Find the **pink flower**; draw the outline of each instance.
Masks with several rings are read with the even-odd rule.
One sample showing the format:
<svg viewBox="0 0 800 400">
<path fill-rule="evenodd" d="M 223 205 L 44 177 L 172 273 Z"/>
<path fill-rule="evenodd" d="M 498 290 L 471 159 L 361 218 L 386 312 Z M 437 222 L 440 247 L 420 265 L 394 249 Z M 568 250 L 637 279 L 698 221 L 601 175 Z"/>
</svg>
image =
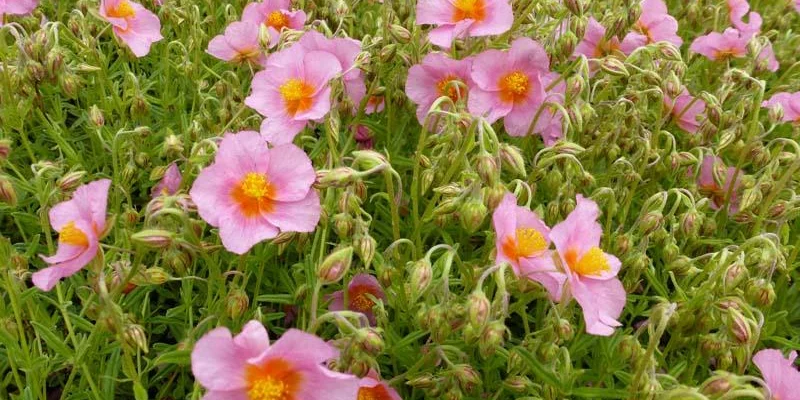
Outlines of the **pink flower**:
<svg viewBox="0 0 800 400">
<path fill-rule="evenodd" d="M 325 51 L 309 51 L 299 43 L 271 55 L 265 69 L 257 73 L 253 79 L 251 95 L 245 99 L 245 103 L 266 117 L 261 126 L 261 133 L 268 142 L 277 145 L 291 143 L 295 136 L 311 121 L 322 119 L 329 112 L 331 105 L 329 81 L 342 71 L 339 61 L 333 54 Z"/>
<path fill-rule="evenodd" d="M 366 103 L 364 113 L 368 115 L 371 114 L 383 111 L 385 108 L 385 96 L 370 96 Z"/>
<path fill-rule="evenodd" d="M 366 94 L 366 87 L 363 72 L 359 69 L 355 67 L 355 62 L 361 50 L 361 42 L 350 38 L 335 38 L 331 39 L 327 38 L 322 34 L 316 31 L 309 31 L 302 36 L 298 43 L 309 52 L 318 51 L 323 51 L 329 53 L 335 57 L 343 76 L 345 91 L 357 108 Z M 368 103 L 366 113 L 368 114 L 380 107 L 379 104 L 374 105 L 370 112 Z"/>
<path fill-rule="evenodd" d="M 316 336 L 294 329 L 289 330 L 271 345 L 266 329 L 260 322 L 253 320 L 247 323 L 235 338 L 227 328 L 221 327 L 210 331 L 197 341 L 191 353 L 191 368 L 196 379 L 207 391 L 203 399 L 296 399 L 319 400 L 352 400 L 356 398 L 359 384 L 355 377 L 330 371 L 322 364 L 339 356 L 337 350 Z"/>
<path fill-rule="evenodd" d="M 358 125 L 354 133 L 354 138 L 356 142 L 359 149 L 372 149 L 374 144 L 373 135 L 369 128 L 363 125 Z"/>
<path fill-rule="evenodd" d="M 683 88 L 682 93 L 676 97 L 674 101 L 666 95 L 664 97 L 664 103 L 671 111 L 677 125 L 682 129 L 690 133 L 697 133 L 701 123 L 698 118 L 705 112 L 706 103 L 702 100 L 691 96 L 686 88 Z"/>
<path fill-rule="evenodd" d="M 538 216 L 527 208 L 518 206 L 515 196 L 508 192 L 493 214 L 493 224 L 496 236 L 496 263 L 506 263 L 510 264 L 515 274 L 538 282 L 544 286 L 554 301 L 561 300 L 562 290 L 566 277 L 563 273 L 558 271 L 552 263 L 552 253 L 549 249 L 550 245 L 550 230 Z"/>
<path fill-rule="evenodd" d="M 629 54 L 639 47 L 635 45 L 642 43 L 647 44 L 655 43 L 663 41 L 671 43 L 677 47 L 681 46 L 683 42 L 680 36 L 677 35 L 678 27 L 678 21 L 668 13 L 667 7 L 663 0 L 642 0 L 641 5 L 642 13 L 638 21 L 633 27 L 634 31 L 625 36 L 621 44 L 621 48 L 624 53 Z"/>
<path fill-rule="evenodd" d="M 443 48 L 449 48 L 453 40 L 470 36 L 485 36 L 501 34 L 509 30 L 513 23 L 513 12 L 508 0 L 421 0 L 416 4 L 417 25 L 428 24 L 438 26 L 430 31 L 428 37 L 431 43 Z"/>
<path fill-rule="evenodd" d="M 224 35 L 218 35 L 209 42 L 207 53 L 221 60 L 237 63 L 248 62 L 259 65 L 265 65 L 267 58 L 260 47 L 259 40 L 259 25 L 245 22 L 232 22 L 225 30 Z"/>
<path fill-rule="evenodd" d="M 4 21 L 4 14 L 19 15 L 26 15 L 33 11 L 34 8 L 38 6 L 39 0 L 0 0 L 0 26 L 2 26 Z"/>
<path fill-rule="evenodd" d="M 190 195 L 201 217 L 212 226 L 217 227 L 223 244 L 228 250 L 237 254 L 243 254 L 258 242 L 275 237 L 280 231 L 309 232 L 314 230 L 319 220 L 321 209 L 318 194 L 311 186 L 317 177 L 307 155 L 299 148 L 291 144 L 284 144 L 269 148 L 257 132 L 245 131 L 235 134 L 226 134 L 221 141 L 214 163 L 201 171 L 190 191 Z"/>
<path fill-rule="evenodd" d="M 332 311 L 338 311 L 347 310 L 359 312 L 366 315 L 372 325 L 376 324 L 373 308 L 376 304 L 368 295 L 385 302 L 386 297 L 382 287 L 375 277 L 365 273 L 355 275 L 348 285 L 347 290 L 347 298 L 345 304 L 344 291 L 336 291 L 329 296 L 330 303 L 329 308 Z"/>
<path fill-rule="evenodd" d="M 242 21 L 256 26 L 265 25 L 269 31 L 270 37 L 270 47 L 277 45 L 280 37 L 280 33 L 283 28 L 287 28 L 295 30 L 302 30 L 306 19 L 306 15 L 302 10 L 294 11 L 290 11 L 290 0 L 267 0 L 257 3 L 251 3 L 246 6 L 243 12 Z"/>
<path fill-rule="evenodd" d="M 763 63 L 764 67 L 769 71 L 776 72 L 780 67 L 779 63 L 776 58 L 774 52 L 771 42 L 767 42 L 767 43 L 762 49 L 757 58 L 758 63 Z"/>
<path fill-rule="evenodd" d="M 800 122 L 800 92 L 794 93 L 781 92 L 774 95 L 767 101 L 762 102 L 762 107 L 772 107 L 778 105 L 782 106 L 783 114 L 782 122 Z"/>
<path fill-rule="evenodd" d="M 750 12 L 750 6 L 747 0 L 727 0 L 727 4 L 732 25 L 746 36 L 750 38 L 759 32 L 763 21 L 759 13 L 755 12 Z M 749 22 L 745 23 L 742 19 L 749 13 Z"/>
<path fill-rule="evenodd" d="M 587 333 L 605 336 L 613 334 L 614 328 L 622 325 L 617 321 L 626 302 L 626 292 L 617 276 L 622 264 L 615 256 L 605 253 L 599 246 L 603 228 L 597 221 L 599 209 L 595 202 L 577 194 L 577 205 L 564 221 L 553 227 L 550 233 L 550 238 L 554 243 L 562 265 L 566 273 L 569 293 L 575 298 L 583 310 Z"/>
<path fill-rule="evenodd" d="M 68 277 L 76 273 L 94 259 L 99 249 L 99 238 L 106 228 L 106 218 L 107 198 L 111 181 L 107 179 L 101 179 L 77 188 L 72 199 L 55 205 L 49 212 L 50 223 L 53 229 L 59 233 L 58 248 L 56 254 L 50 257 L 40 256 L 50 266 L 34 273 L 32 279 L 35 286 L 44 291 L 49 291 L 63 278 Z"/>
<path fill-rule="evenodd" d="M 142 57 L 148 54 L 152 43 L 159 41 L 164 37 L 160 34 L 161 24 L 156 15 L 139 4 L 128 0 L 101 0 L 99 14 L 107 21 L 112 24 L 114 33 L 126 44 L 137 57 Z"/>
<path fill-rule="evenodd" d="M 473 86 L 471 75 L 472 57 L 461 60 L 455 60 L 442 53 L 430 53 L 423 58 L 422 63 L 412 66 L 409 70 L 405 90 L 409 99 L 417 105 L 416 115 L 419 122 L 423 124 L 433 103 L 439 98 L 445 96 L 449 97 L 454 103 L 460 100 L 466 101 L 469 88 Z"/>
<path fill-rule="evenodd" d="M 403 400 L 396 391 L 396 390 L 390 386 L 385 382 L 382 382 L 375 377 L 366 376 L 359 381 L 359 388 L 356 400 Z"/>
<path fill-rule="evenodd" d="M 162 195 L 174 195 L 180 187 L 182 180 L 182 176 L 179 169 L 175 163 L 170 164 L 160 182 L 152 189 L 152 197 L 155 198 Z"/>
<path fill-rule="evenodd" d="M 790 352 L 788 358 L 784 357 L 781 351 L 773 349 L 764 349 L 755 354 L 753 358 L 753 362 L 759 369 L 769 390 L 770 398 L 775 400 L 782 399 L 795 399 L 800 391 L 800 372 L 795 367 L 794 362 L 798 354 L 794 351 Z"/>
<path fill-rule="evenodd" d="M 734 185 L 733 178 L 736 173 L 736 167 L 726 167 L 722 159 L 711 155 L 704 156 L 697 183 L 699 191 L 710 198 L 711 202 L 711 206 L 714 210 L 721 208 L 724 204 L 728 191 L 731 191 L 729 202 L 729 211 L 732 215 L 738 212 L 739 204 L 739 193 L 741 185 L 741 171 L 738 175 Z M 725 178 L 725 182 L 721 185 L 715 177 L 721 175 L 714 171 L 724 170 Z"/>
<path fill-rule="evenodd" d="M 712 60 L 726 60 L 732 58 L 744 57 L 747 53 L 747 45 L 751 38 L 734 28 L 728 28 L 723 33 L 713 32 L 695 39 L 690 46 L 690 51 L 703 55 Z"/>
<path fill-rule="evenodd" d="M 606 28 L 595 19 L 590 17 L 583 39 L 577 46 L 573 56 L 583 55 L 589 59 L 600 58 L 611 55 L 616 51 L 621 51 L 621 43 L 617 37 L 613 37 L 605 40 Z M 629 42 L 625 47 L 634 49 L 646 44 L 644 37 L 631 37 Z"/>
</svg>

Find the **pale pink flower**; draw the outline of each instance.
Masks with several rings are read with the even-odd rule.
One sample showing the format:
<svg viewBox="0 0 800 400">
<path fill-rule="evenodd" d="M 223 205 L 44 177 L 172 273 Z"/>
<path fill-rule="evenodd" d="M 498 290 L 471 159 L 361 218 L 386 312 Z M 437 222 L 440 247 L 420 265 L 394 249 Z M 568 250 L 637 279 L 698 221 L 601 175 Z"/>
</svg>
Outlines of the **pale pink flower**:
<svg viewBox="0 0 800 400">
<path fill-rule="evenodd" d="M 621 50 L 628 55 L 640 46 L 636 46 L 643 42 L 645 45 L 664 41 L 672 44 L 679 48 L 683 42 L 682 38 L 677 35 L 678 27 L 678 21 L 668 13 L 667 7 L 663 0 L 642 0 L 641 5 L 642 13 L 639 19 L 633 27 L 634 31 L 625 36 L 621 44 Z"/>
<path fill-rule="evenodd" d="M 614 333 L 614 328 L 622 325 L 617 319 L 621 314 L 626 301 L 626 292 L 617 276 L 622 264 L 615 256 L 605 253 L 599 246 L 603 228 L 597 221 L 599 214 L 599 208 L 595 202 L 577 194 L 577 205 L 564 221 L 554 226 L 549 235 L 554 244 L 567 277 L 568 291 L 577 301 L 583 310 L 586 332 L 595 335 L 609 336 Z"/>
<path fill-rule="evenodd" d="M 549 71 L 549 59 L 544 49 L 539 43 L 527 38 L 519 38 L 514 41 L 509 51 L 487 50 L 475 56 L 472 64 L 471 75 L 474 85 L 470 88 L 468 107 L 471 114 L 483 116 L 491 123 L 504 116 L 504 124 L 507 134 L 514 136 L 525 136 L 530 132 L 543 133 L 546 142 L 551 142 L 552 134 L 545 132 L 554 121 L 560 122 L 561 117 L 544 110 L 539 114 L 540 108 L 544 102 L 562 102 L 564 85 L 557 86 L 547 94 L 546 89 L 558 76 Z M 536 125 L 532 126 L 537 114 L 541 115 Z"/>
<path fill-rule="evenodd" d="M 745 35 L 751 38 L 760 31 L 763 21 L 759 13 L 755 12 L 750 12 L 750 6 L 747 0 L 727 0 L 727 4 L 729 11 L 730 20 L 733 26 Z M 744 23 L 743 19 L 748 13 L 749 11 L 748 23 Z"/>
<path fill-rule="evenodd" d="M 677 125 L 682 129 L 690 133 L 697 133 L 701 124 L 700 117 L 705 111 L 706 104 L 702 99 L 691 96 L 686 88 L 683 88 L 682 93 L 673 100 L 669 96 L 665 95 L 663 100 L 666 107 L 670 109 L 673 117 Z"/>
<path fill-rule="evenodd" d="M 167 169 L 164 175 L 157 185 L 153 187 L 152 196 L 154 198 L 164 195 L 174 195 L 180 187 L 182 180 L 182 176 L 180 171 L 176 164 L 172 162 Z"/>
<path fill-rule="evenodd" d="M 197 382 L 207 390 L 204 400 L 219 399 L 235 400 L 256 399 L 352 400 L 357 397 L 359 382 L 354 376 L 333 372 L 323 365 L 328 361 L 338 357 L 338 351 L 318 337 L 295 329 L 288 330 L 276 341 L 271 344 L 266 329 L 259 321 L 251 320 L 244 326 L 239 334 L 234 337 L 226 327 L 219 327 L 207 333 L 196 342 L 191 354 L 191 368 Z"/>
<path fill-rule="evenodd" d="M 306 19 L 306 15 L 302 10 L 290 11 L 291 4 L 291 0 L 267 0 L 260 2 L 248 4 L 243 11 L 242 21 L 256 26 L 265 25 L 270 35 L 270 47 L 277 45 L 280 38 L 280 33 L 283 28 L 287 28 L 295 30 L 302 30 Z"/>
<path fill-rule="evenodd" d="M 777 105 L 781 106 L 783 113 L 783 122 L 791 122 L 800 123 L 800 92 L 792 93 L 782 92 L 774 94 L 769 100 L 762 102 L 762 107 L 772 107 Z"/>
<path fill-rule="evenodd" d="M 795 0 L 795 7 L 798 12 L 800 12 L 800 0 Z"/>
<path fill-rule="evenodd" d="M 361 50 L 361 42 L 350 38 L 335 38 L 329 39 L 322 34 L 316 31 L 310 31 L 303 34 L 298 43 L 305 48 L 307 52 L 322 51 L 332 54 L 338 62 L 338 66 L 343 75 L 343 81 L 346 94 L 352 101 L 357 108 L 366 94 L 366 88 L 363 71 L 355 67 L 356 60 Z M 380 105 L 376 104 L 370 108 L 369 101 L 365 113 L 369 114 L 374 111 L 379 111 Z"/>
<path fill-rule="evenodd" d="M 3 17 L 7 14 L 12 15 L 26 15 L 33 11 L 39 3 L 39 0 L 0 0 L 0 26 L 2 26 L 5 18 Z"/>
<path fill-rule="evenodd" d="M 225 30 L 224 34 L 217 36 L 210 41 L 208 46 L 207 53 L 221 60 L 237 63 L 248 62 L 262 66 L 266 64 L 266 56 L 260 47 L 259 38 L 259 25 L 245 22 L 232 22 Z"/>
<path fill-rule="evenodd" d="M 485 36 L 501 34 L 509 30 L 513 23 L 514 16 L 508 0 L 419 0 L 416 9 L 417 17 L 416 21 L 417 25 L 428 24 L 438 26 L 429 32 L 428 37 L 431 43 L 443 48 L 450 48 L 454 39 L 475 36 Z"/>
<path fill-rule="evenodd" d="M 346 301 L 344 291 L 337 291 L 331 294 L 328 298 L 331 302 L 328 308 L 332 311 L 340 311 L 347 310 L 359 312 L 365 315 L 373 326 L 377 323 L 373 312 L 376 302 L 368 296 L 371 296 L 378 300 L 386 301 L 386 296 L 383 289 L 377 279 L 373 276 L 365 273 L 361 273 L 354 276 L 349 283 L 347 289 L 347 297 Z"/>
<path fill-rule="evenodd" d="M 309 51 L 299 43 L 269 56 L 265 69 L 257 73 L 253 79 L 250 96 L 245 99 L 244 103 L 266 117 L 261 126 L 261 133 L 267 141 L 275 145 L 291 143 L 296 135 L 311 121 L 322 119 L 331 109 L 331 90 L 329 81 L 342 71 L 341 65 L 336 56 L 326 51 Z"/>
<path fill-rule="evenodd" d="M 164 38 L 160 33 L 161 23 L 156 15 L 139 4 L 128 0 L 101 0 L 99 14 L 107 21 L 112 24 L 115 35 L 125 43 L 137 57 L 142 57 L 148 54 L 152 44 Z"/>
<path fill-rule="evenodd" d="M 496 264 L 505 262 L 510 265 L 517 276 L 524 277 L 538 282 L 544 286 L 553 300 L 557 301 L 561 299 L 563 285 L 566 279 L 566 275 L 555 268 L 552 261 L 553 253 L 550 249 L 550 230 L 538 216 L 526 207 L 517 206 L 516 196 L 508 192 L 493 214 L 493 222 L 496 238 Z"/>
<path fill-rule="evenodd" d="M 524 130 L 510 130 L 506 129 L 510 136 L 524 136 L 529 133 L 536 134 L 541 136 L 545 145 L 549 147 L 554 145 L 556 142 L 564 137 L 563 128 L 563 114 L 554 107 L 549 107 L 546 103 L 563 104 L 565 97 L 566 83 L 562 80 L 556 84 L 555 82 L 560 79 L 559 74 L 551 72 L 542 76 L 541 81 L 543 87 L 547 88 L 553 86 L 547 92 L 543 104 L 537 107 L 533 115 L 535 125 Z"/>
<path fill-rule="evenodd" d="M 605 39 L 606 28 L 595 19 L 590 17 L 583 39 L 576 47 L 573 56 L 583 55 L 587 58 L 592 59 L 605 57 L 611 55 L 616 51 L 621 51 L 621 43 L 617 37 L 613 37 L 609 39 Z M 631 37 L 629 42 L 625 47 L 634 49 L 646 44 L 645 38 L 639 37 Z"/>
<path fill-rule="evenodd" d="M 370 374 L 359 381 L 359 388 L 357 397 L 353 400 L 402 400 L 397 391 L 386 383 L 387 382 L 380 381 L 376 374 L 371 369 Z"/>
<path fill-rule="evenodd" d="M 442 53 L 428 53 L 420 63 L 413 66 L 409 69 L 405 87 L 406 93 L 410 100 L 417 105 L 416 115 L 419 123 L 423 124 L 431 107 L 438 98 L 448 96 L 453 102 L 466 101 L 469 88 L 473 86 L 471 75 L 472 57 L 461 60 L 455 60 Z"/>
<path fill-rule="evenodd" d="M 700 170 L 700 174 L 697 182 L 699 191 L 711 199 L 711 207 L 716 210 L 723 206 L 728 192 L 731 191 L 728 210 L 732 215 L 738 212 L 740 200 L 739 197 L 742 183 L 741 180 L 742 173 L 736 174 L 736 167 L 727 167 L 721 158 L 710 155 L 704 157 Z M 723 172 L 724 176 L 724 184 L 714 176 L 723 175 L 718 172 Z M 735 174 L 737 177 L 735 183 L 733 181 Z"/>
<path fill-rule="evenodd" d="M 40 256 L 50 266 L 34 273 L 32 279 L 35 286 L 44 291 L 49 291 L 63 278 L 68 277 L 76 273 L 95 258 L 99 250 L 99 240 L 106 228 L 106 218 L 107 198 L 111 181 L 107 179 L 102 179 L 78 187 L 74 193 L 72 199 L 56 204 L 49 212 L 49 217 L 52 228 L 59 233 L 58 248 L 56 254 L 50 257 Z"/>
<path fill-rule="evenodd" d="M 211 225 L 219 228 L 219 234 L 226 249 L 237 254 L 243 254 L 260 241 L 273 238 L 280 232 L 312 232 L 319 221 L 321 209 L 318 194 L 311 186 L 317 177 L 310 160 L 303 150 L 291 144 L 284 144 L 269 148 L 257 132 L 245 131 L 235 134 L 226 134 L 221 141 L 214 163 L 201 171 L 190 191 L 191 198 L 196 205 L 200 216 Z"/>
<path fill-rule="evenodd" d="M 768 71 L 772 72 L 776 72 L 780 67 L 779 63 L 776 58 L 771 41 L 767 43 L 762 49 L 757 58 L 757 61 L 765 66 Z"/>
<path fill-rule="evenodd" d="M 786 359 L 780 350 L 772 349 L 765 349 L 760 351 L 753 356 L 753 361 L 760 371 L 769 390 L 769 399 L 776 400 L 785 399 L 783 400 L 796 399 L 800 390 L 800 373 L 794 363 L 797 357 L 796 351 L 791 351 Z"/>
<path fill-rule="evenodd" d="M 728 28 L 723 33 L 713 32 L 699 37 L 694 40 L 690 47 L 690 51 L 700 54 L 712 60 L 725 60 L 735 58 L 744 57 L 747 53 L 747 45 L 751 38 L 734 28 Z"/>
</svg>

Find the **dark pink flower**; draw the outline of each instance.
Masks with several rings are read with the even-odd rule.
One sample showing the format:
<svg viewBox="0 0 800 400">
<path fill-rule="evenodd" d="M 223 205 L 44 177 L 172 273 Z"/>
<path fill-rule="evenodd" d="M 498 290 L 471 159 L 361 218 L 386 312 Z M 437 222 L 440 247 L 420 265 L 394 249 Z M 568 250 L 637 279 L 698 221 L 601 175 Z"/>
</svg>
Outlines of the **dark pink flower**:
<svg viewBox="0 0 800 400">
<path fill-rule="evenodd" d="M 373 137 L 372 133 L 369 128 L 363 125 L 358 125 L 354 133 L 354 138 L 356 142 L 359 149 L 372 149 L 374 144 L 373 141 Z"/>
<path fill-rule="evenodd" d="M 706 104 L 702 99 L 691 96 L 685 87 L 681 94 L 677 96 L 674 100 L 665 95 L 664 100 L 665 105 L 671 110 L 671 113 L 677 125 L 684 130 L 691 133 L 696 133 L 701 125 L 699 118 L 705 111 Z"/>
<path fill-rule="evenodd" d="M 739 199 L 741 184 L 741 171 L 738 175 L 735 184 L 732 179 L 736 174 L 736 167 L 727 167 L 721 158 L 710 155 L 704 157 L 697 182 L 699 191 L 710 199 L 712 208 L 717 209 L 721 208 L 725 203 L 725 199 L 729 191 L 731 192 L 728 211 L 732 214 L 738 213 L 740 199 Z M 722 175 L 716 171 L 724 172 L 724 183 L 716 177 Z"/>
<path fill-rule="evenodd" d="M 354 276 L 348 285 L 347 290 L 347 299 L 345 300 L 344 291 L 336 291 L 329 296 L 330 303 L 329 308 L 332 311 L 340 311 L 347 310 L 359 312 L 367 316 L 371 324 L 375 326 L 376 320 L 373 312 L 373 308 L 376 304 L 368 295 L 385 302 L 386 296 L 378 280 L 374 276 L 363 273 Z"/>
</svg>

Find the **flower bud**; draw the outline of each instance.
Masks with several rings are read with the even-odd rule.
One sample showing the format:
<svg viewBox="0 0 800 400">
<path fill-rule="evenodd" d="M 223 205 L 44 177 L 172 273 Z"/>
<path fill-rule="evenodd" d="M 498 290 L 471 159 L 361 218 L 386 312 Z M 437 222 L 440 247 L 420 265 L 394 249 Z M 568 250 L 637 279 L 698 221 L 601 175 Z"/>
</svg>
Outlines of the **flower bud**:
<svg viewBox="0 0 800 400">
<path fill-rule="evenodd" d="M 504 197 L 507 190 L 504 185 L 499 183 L 491 187 L 484 187 L 482 190 L 482 197 L 484 201 L 485 206 L 490 210 L 494 210 L 502 201 Z"/>
<path fill-rule="evenodd" d="M 567 341 L 571 340 L 574 336 L 574 330 L 570 322 L 565 319 L 561 318 L 558 320 L 557 331 L 558 337 L 563 341 Z"/>
<path fill-rule="evenodd" d="M 105 121 L 103 113 L 98 107 L 97 105 L 92 105 L 89 110 L 89 120 L 95 128 L 100 128 L 105 125 Z"/>
<path fill-rule="evenodd" d="M 491 321 L 484 329 L 479 342 L 479 352 L 483 358 L 489 358 L 495 353 L 496 349 L 503 346 L 506 327 L 501 321 Z"/>
<path fill-rule="evenodd" d="M 352 183 L 355 179 L 358 173 L 356 170 L 348 167 L 341 167 L 331 170 L 320 170 L 317 174 L 317 182 L 320 188 L 333 187 L 343 187 Z"/>
<path fill-rule="evenodd" d="M 396 54 L 397 48 L 397 44 L 391 43 L 385 46 L 380 50 L 379 55 L 379 60 L 383 63 L 390 63 L 393 59 Z"/>
<path fill-rule="evenodd" d="M 663 222 L 663 215 L 659 212 L 649 212 L 643 216 L 640 222 L 639 227 L 643 235 L 647 235 L 652 233 L 662 226 Z"/>
<path fill-rule="evenodd" d="M 483 204 L 482 200 L 474 198 L 468 198 L 461 206 L 459 210 L 459 215 L 461 224 L 464 229 L 471 233 L 475 232 L 479 229 L 488 213 L 487 207 Z"/>
<path fill-rule="evenodd" d="M 407 381 L 406 380 L 406 384 L 414 388 L 419 389 L 432 389 L 438 385 L 438 379 L 429 373 L 423 373 L 412 378 Z"/>
<path fill-rule="evenodd" d="M 768 109 L 768 117 L 770 122 L 774 124 L 779 124 L 783 122 L 784 116 L 784 110 L 781 104 L 775 104 Z"/>
<path fill-rule="evenodd" d="M 499 171 L 497 163 L 492 155 L 486 152 L 484 152 L 475 157 L 475 169 L 478 174 L 485 184 L 490 186 L 496 184 L 499 178 Z"/>
<path fill-rule="evenodd" d="M 629 77 L 630 75 L 625 66 L 623 62 L 618 59 L 614 57 L 606 57 L 601 64 L 600 68 L 605 72 L 612 76 L 625 77 Z"/>
<path fill-rule="evenodd" d="M 507 378 L 503 383 L 503 387 L 510 391 L 518 393 L 522 393 L 526 391 L 530 388 L 534 386 L 533 382 L 525 376 L 512 376 Z"/>
<path fill-rule="evenodd" d="M 716 397 L 721 396 L 729 392 L 734 386 L 735 377 L 727 372 L 717 370 L 716 375 L 706 380 L 702 385 L 700 390 L 703 394 Z"/>
<path fill-rule="evenodd" d="M 396 24 L 389 25 L 389 32 L 392 37 L 399 43 L 404 44 L 409 42 L 412 36 L 409 30 L 400 25 Z"/>
<path fill-rule="evenodd" d="M 414 300 L 425 292 L 431 283 L 433 274 L 432 266 L 429 260 L 424 258 L 417 261 L 413 264 L 409 283 L 411 291 L 411 296 Z"/>
<path fill-rule="evenodd" d="M 59 189 L 65 192 L 71 191 L 77 187 L 80 183 L 82 179 L 87 173 L 84 171 L 74 171 L 68 173 L 60 178 L 56 183 Z"/>
<path fill-rule="evenodd" d="M 467 364 L 457 364 L 452 367 L 454 377 L 455 377 L 461 389 L 466 392 L 471 392 L 477 386 L 481 385 L 481 380 L 480 376 L 473 367 Z"/>
<path fill-rule="evenodd" d="M 387 160 L 384 155 L 377 152 L 373 150 L 359 150 L 351 152 L 355 158 L 354 163 L 364 170 L 369 170 L 380 167 L 389 167 L 389 164 Z"/>
<path fill-rule="evenodd" d="M 135 118 L 146 116 L 149 112 L 150 108 L 149 104 L 143 96 L 139 94 L 134 97 L 131 103 L 130 110 L 131 116 Z"/>
<path fill-rule="evenodd" d="M 746 290 L 747 300 L 761 307 L 769 306 L 776 300 L 776 294 L 772 282 L 764 279 L 756 279 L 749 284 Z"/>
<path fill-rule="evenodd" d="M 730 265 L 726 271 L 724 278 L 724 285 L 727 290 L 732 290 L 735 288 L 748 277 L 748 271 L 745 265 L 742 262 L 738 261 Z"/>
<path fill-rule="evenodd" d="M 125 327 L 122 336 L 125 344 L 132 349 L 137 349 L 145 353 L 149 352 L 148 351 L 148 347 L 146 334 L 143 327 L 137 324 L 130 324 Z"/>
<path fill-rule="evenodd" d="M 171 245 L 175 238 L 175 234 L 172 232 L 160 229 L 145 229 L 130 236 L 133 241 L 151 248 L 165 248 Z"/>
<path fill-rule="evenodd" d="M 499 147 L 499 153 L 503 167 L 508 169 L 517 176 L 522 177 L 527 176 L 525 165 L 525 162 L 520 149 L 514 146 L 502 142 Z"/>
<path fill-rule="evenodd" d="M 157 267 L 152 267 L 144 270 L 145 280 L 147 284 L 155 285 L 159 285 L 163 284 L 169 280 L 170 276 L 163 268 Z"/>
<path fill-rule="evenodd" d="M 226 298 L 226 312 L 229 317 L 234 320 L 238 320 L 247 310 L 249 306 L 249 298 L 246 292 L 239 288 L 230 291 Z"/>
<path fill-rule="evenodd" d="M 365 352 L 371 355 L 376 356 L 382 353 L 385 347 L 385 343 L 380 334 L 375 328 L 362 328 L 357 332 L 359 345 Z"/>
<path fill-rule="evenodd" d="M 730 334 L 736 339 L 738 343 L 743 344 L 748 343 L 753 335 L 752 332 L 751 325 L 741 313 L 741 312 L 733 308 L 729 308 L 728 310 L 730 318 L 730 322 L 728 326 Z"/>
<path fill-rule="evenodd" d="M 351 265 L 354 250 L 352 246 L 346 246 L 336 250 L 325 258 L 318 270 L 318 277 L 323 284 L 330 284 L 335 283 L 342 279 L 349 269 Z"/>
<path fill-rule="evenodd" d="M 17 206 L 17 195 L 15 190 L 9 178 L 4 175 L 0 175 L 0 202 L 3 202 L 13 207 Z"/>
<path fill-rule="evenodd" d="M 469 315 L 469 320 L 472 325 L 476 327 L 482 327 L 488 320 L 490 314 L 491 308 L 490 302 L 482 290 L 477 289 L 469 295 L 467 302 L 467 307 Z"/>
<path fill-rule="evenodd" d="M 368 268 L 371 264 L 375 254 L 377 245 L 376 240 L 372 237 L 369 234 L 357 236 L 354 240 L 355 251 L 361 259 L 364 265 Z"/>
</svg>

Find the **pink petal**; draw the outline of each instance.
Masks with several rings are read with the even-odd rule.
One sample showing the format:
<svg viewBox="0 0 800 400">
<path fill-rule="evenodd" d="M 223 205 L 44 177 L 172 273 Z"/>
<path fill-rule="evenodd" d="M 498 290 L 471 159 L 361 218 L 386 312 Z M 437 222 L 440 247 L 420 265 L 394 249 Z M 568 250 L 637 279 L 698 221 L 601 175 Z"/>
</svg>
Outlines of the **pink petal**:
<svg viewBox="0 0 800 400">
<path fill-rule="evenodd" d="M 264 218 L 282 231 L 301 232 L 313 232 L 319 222 L 321 211 L 320 199 L 315 189 L 311 189 L 303 200 L 291 202 L 275 202 L 273 210 L 266 214 L 264 214 Z"/>
<path fill-rule="evenodd" d="M 273 147 L 270 151 L 272 155 L 270 159 L 267 174 L 271 183 L 275 186 L 276 192 L 273 199 L 283 202 L 299 201 L 306 197 L 312 185 L 316 179 L 316 174 L 310 160 L 304 151 L 298 147 L 292 144 L 285 144 Z"/>
<path fill-rule="evenodd" d="M 268 142 L 273 145 L 279 145 L 291 143 L 297 135 L 304 129 L 308 122 L 303 120 L 296 120 L 281 118 L 267 118 L 262 122 L 260 135 Z"/>
<path fill-rule="evenodd" d="M 559 253 L 563 256 L 570 249 L 576 249 L 580 257 L 592 247 L 599 245 L 602 232 L 602 228 L 597 221 L 599 214 L 599 208 L 595 202 L 585 198 L 580 194 L 576 196 L 577 204 L 575 209 L 568 215 L 566 219 L 553 227 L 550 234 L 550 238 L 555 245 Z"/>
<path fill-rule="evenodd" d="M 247 359 L 249 358 L 234 341 L 229 330 L 223 326 L 210 331 L 197 341 L 191 353 L 191 368 L 196 380 L 205 388 L 214 391 L 237 391 L 247 388 L 246 375 Z"/>
<path fill-rule="evenodd" d="M 250 250 L 254 245 L 264 240 L 273 238 L 277 236 L 279 232 L 278 228 L 273 225 L 268 221 L 258 216 L 249 218 L 232 212 L 229 212 L 219 218 L 219 234 L 223 244 L 226 249 L 236 254 L 243 254 Z"/>
<path fill-rule="evenodd" d="M 559 302 L 562 298 L 562 291 L 567 278 L 566 274 L 558 271 L 556 266 L 553 262 L 553 255 L 550 250 L 539 256 L 532 258 L 524 258 L 520 260 L 520 268 L 519 275 L 540 283 L 547 291 L 552 301 Z"/>
<path fill-rule="evenodd" d="M 268 359 L 277 358 L 283 358 L 289 360 L 295 360 L 310 364 L 320 365 L 339 356 L 339 352 L 335 348 L 316 336 L 307 333 L 296 329 L 289 329 L 276 341 L 272 345 L 268 354 Z"/>
<path fill-rule="evenodd" d="M 623 325 L 616 320 L 620 316 L 626 302 L 626 293 L 619 279 L 601 280 L 582 279 L 575 276 L 569 279 L 571 293 L 582 308 L 586 325 L 586 332 L 594 335 L 609 336 L 613 334 L 615 328 Z"/>
</svg>

